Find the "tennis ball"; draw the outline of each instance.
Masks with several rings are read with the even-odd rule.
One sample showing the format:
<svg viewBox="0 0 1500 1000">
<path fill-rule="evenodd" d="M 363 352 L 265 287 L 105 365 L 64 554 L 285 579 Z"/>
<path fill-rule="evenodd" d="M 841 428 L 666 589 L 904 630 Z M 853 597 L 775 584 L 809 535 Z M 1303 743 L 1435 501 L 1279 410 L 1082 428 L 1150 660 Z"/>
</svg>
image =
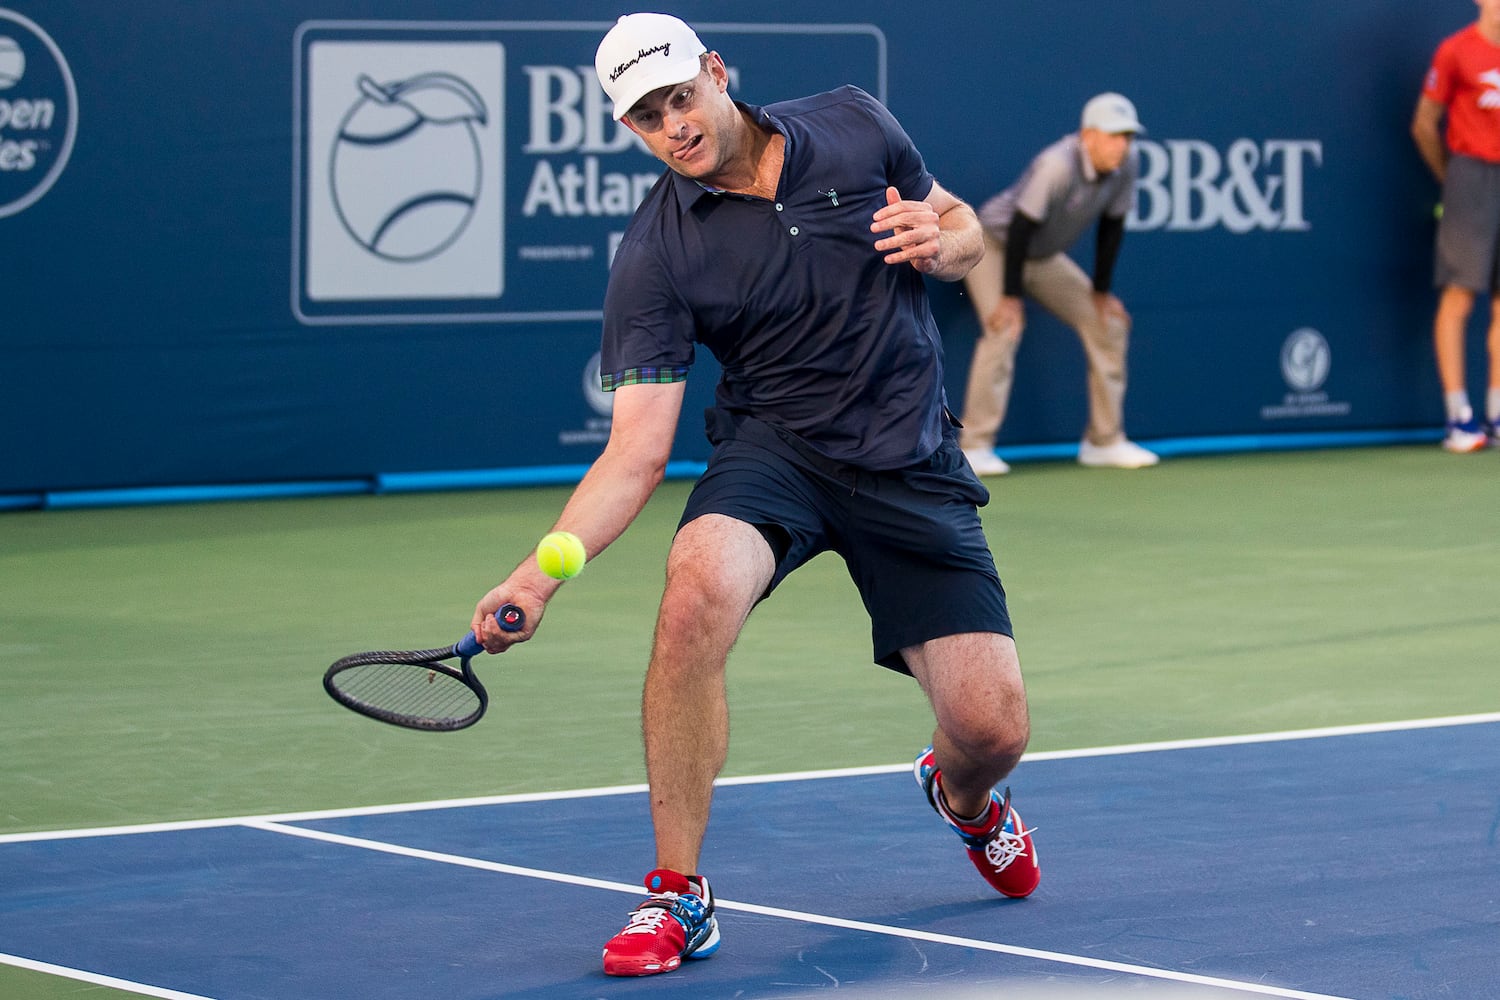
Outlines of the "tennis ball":
<svg viewBox="0 0 1500 1000">
<path fill-rule="evenodd" d="M 543 537 L 537 547 L 537 562 L 540 569 L 550 577 L 561 580 L 572 579 L 583 570 L 587 557 L 585 549 L 579 538 L 570 532 L 552 532 Z"/>
<path fill-rule="evenodd" d="M 1433 214 L 1435 220 L 1442 220 L 1444 213 L 1444 207 L 1442 202 L 1437 202 L 1434 207 Z"/>
</svg>

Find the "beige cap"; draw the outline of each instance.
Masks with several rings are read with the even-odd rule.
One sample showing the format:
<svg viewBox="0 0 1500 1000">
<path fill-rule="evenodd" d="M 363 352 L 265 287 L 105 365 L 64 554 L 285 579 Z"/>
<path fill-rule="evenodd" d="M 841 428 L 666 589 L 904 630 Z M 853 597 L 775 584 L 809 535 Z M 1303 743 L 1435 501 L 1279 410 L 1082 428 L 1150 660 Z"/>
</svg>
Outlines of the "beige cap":
<svg viewBox="0 0 1500 1000">
<path fill-rule="evenodd" d="M 1084 106 L 1081 122 L 1081 128 L 1092 128 L 1109 134 L 1132 133 L 1145 133 L 1145 128 L 1139 122 L 1134 104 L 1120 93 L 1106 92 L 1091 98 Z"/>
</svg>

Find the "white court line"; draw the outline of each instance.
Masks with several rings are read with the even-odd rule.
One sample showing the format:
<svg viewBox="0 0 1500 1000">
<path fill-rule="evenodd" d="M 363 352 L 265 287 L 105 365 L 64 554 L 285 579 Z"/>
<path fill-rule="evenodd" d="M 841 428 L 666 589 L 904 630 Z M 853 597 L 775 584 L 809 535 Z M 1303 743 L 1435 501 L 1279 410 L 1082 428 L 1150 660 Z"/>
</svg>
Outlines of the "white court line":
<svg viewBox="0 0 1500 1000">
<path fill-rule="evenodd" d="M 163 1000 L 212 1000 L 199 995 L 137 983 L 112 977 L 23 958 L 16 956 L 0 953 L 0 964 L 62 977 L 95 985 L 109 987 Z"/>
<path fill-rule="evenodd" d="M 644 784 L 544 792 L 522 793 L 288 813 L 6 834 L 0 834 L 0 844 L 79 838 L 196 830 L 249 825 L 259 822 L 286 823 L 455 808 L 621 795 L 648 791 Z M 1022 763 L 1163 751 L 1204 748 L 1426 729 L 1500 722 L 1500 712 L 1219 737 L 1212 737 L 1030 753 L 1023 756 Z M 719 787 L 897 773 L 911 769 L 911 763 L 722 778 L 715 782 Z"/>
<path fill-rule="evenodd" d="M 1182 983 L 1299 1000 L 1345 1000 L 1334 996 L 1122 963 L 977 939 L 940 934 L 794 910 L 716 899 L 716 908 L 886 936 L 973 949 L 1050 962 Z M 244 823 L 254 829 L 404 857 L 565 884 L 618 892 L 640 896 L 640 885 L 598 879 L 471 858 L 266 821 Z"/>
</svg>

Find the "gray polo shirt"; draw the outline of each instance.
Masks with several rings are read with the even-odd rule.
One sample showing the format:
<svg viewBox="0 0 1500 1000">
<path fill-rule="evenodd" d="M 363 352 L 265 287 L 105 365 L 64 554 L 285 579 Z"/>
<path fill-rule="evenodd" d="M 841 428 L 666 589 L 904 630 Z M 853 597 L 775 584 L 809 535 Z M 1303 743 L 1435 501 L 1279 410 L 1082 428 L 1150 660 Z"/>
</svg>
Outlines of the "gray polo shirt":
<svg viewBox="0 0 1500 1000">
<path fill-rule="evenodd" d="M 1086 229 L 1104 215 L 1124 217 L 1132 206 L 1134 185 L 1139 171 L 1139 155 L 1133 144 L 1121 169 L 1101 177 L 1090 162 L 1076 132 L 1063 137 L 1038 154 L 1015 184 L 986 201 L 979 210 L 979 219 L 992 238 L 1004 244 L 1011 219 L 1017 210 L 1041 223 L 1029 243 L 1028 258 L 1039 259 L 1066 251 Z"/>
</svg>

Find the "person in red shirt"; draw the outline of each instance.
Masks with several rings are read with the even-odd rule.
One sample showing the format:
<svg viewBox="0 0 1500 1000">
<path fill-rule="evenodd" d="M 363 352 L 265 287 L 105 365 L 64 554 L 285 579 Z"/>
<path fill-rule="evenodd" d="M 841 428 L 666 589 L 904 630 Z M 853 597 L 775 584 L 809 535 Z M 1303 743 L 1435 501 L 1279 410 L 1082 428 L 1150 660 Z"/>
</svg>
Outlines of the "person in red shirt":
<svg viewBox="0 0 1500 1000">
<path fill-rule="evenodd" d="M 1442 186 L 1441 211 L 1436 240 L 1435 281 L 1440 293 L 1434 324 L 1435 355 L 1445 401 L 1447 423 L 1443 447 L 1460 454 L 1500 445 L 1500 0 L 1476 0 L 1478 20 L 1441 42 L 1428 70 L 1411 125 L 1412 136 L 1424 161 Z M 1488 338 L 1490 369 L 1484 426 L 1480 424 L 1469 401 L 1465 371 L 1465 333 L 1475 299 L 1480 292 L 1490 295 L 1491 311 Z"/>
</svg>

